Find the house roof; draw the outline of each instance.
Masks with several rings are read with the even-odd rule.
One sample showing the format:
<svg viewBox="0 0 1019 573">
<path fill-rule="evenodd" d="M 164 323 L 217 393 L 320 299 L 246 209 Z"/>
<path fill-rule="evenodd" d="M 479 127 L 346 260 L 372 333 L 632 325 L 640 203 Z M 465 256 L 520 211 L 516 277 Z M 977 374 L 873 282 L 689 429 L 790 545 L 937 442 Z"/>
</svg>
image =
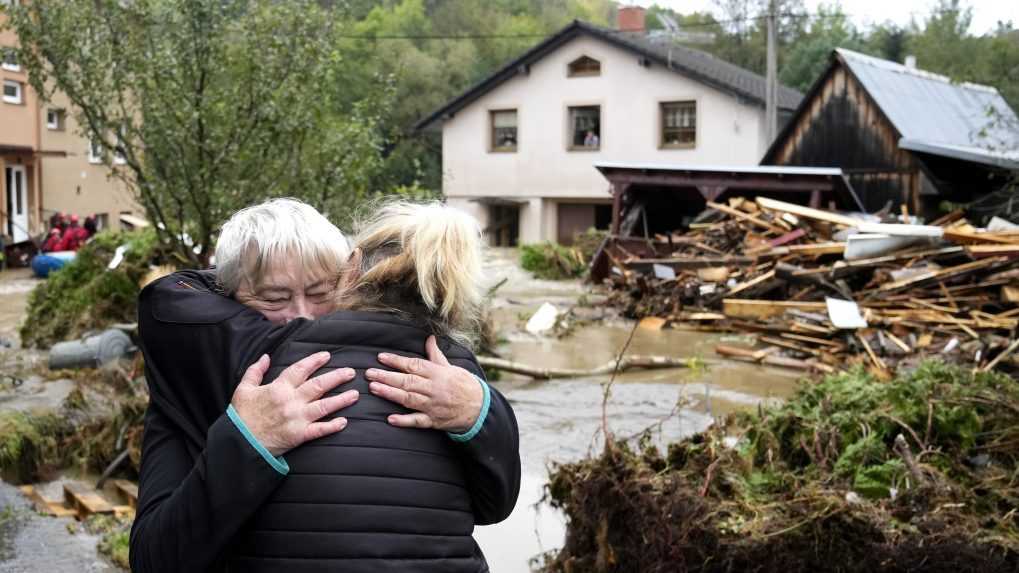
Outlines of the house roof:
<svg viewBox="0 0 1019 573">
<path fill-rule="evenodd" d="M 610 183 L 623 181 L 661 187 L 689 187 L 697 189 L 695 195 L 704 187 L 786 194 L 786 193 L 806 195 L 816 191 L 831 195 L 843 208 L 864 210 L 863 205 L 841 169 L 825 167 L 718 165 L 661 164 L 636 162 L 598 162 L 593 165 Z"/>
<path fill-rule="evenodd" d="M 841 62 L 860 83 L 898 133 L 900 148 L 912 151 L 1002 167 L 1019 167 L 1019 119 L 995 88 L 976 84 L 953 82 L 950 78 L 838 47 L 833 53 L 830 69 Z M 795 118 L 773 143 L 765 158 L 767 162 L 795 123 Z M 826 73 L 811 90 L 797 115 L 807 109 Z"/>
<path fill-rule="evenodd" d="M 573 39 L 584 35 L 597 38 L 617 47 L 624 49 L 675 72 L 723 91 L 763 106 L 765 102 L 765 77 L 725 61 L 710 54 L 674 43 L 665 38 L 650 39 L 645 34 L 615 30 L 576 20 L 442 106 L 415 124 L 415 130 L 426 129 L 438 121 L 449 117 L 519 73 L 526 73 L 529 66 Z M 796 90 L 780 85 L 778 91 L 778 108 L 788 110 L 796 109 L 803 96 Z"/>
</svg>

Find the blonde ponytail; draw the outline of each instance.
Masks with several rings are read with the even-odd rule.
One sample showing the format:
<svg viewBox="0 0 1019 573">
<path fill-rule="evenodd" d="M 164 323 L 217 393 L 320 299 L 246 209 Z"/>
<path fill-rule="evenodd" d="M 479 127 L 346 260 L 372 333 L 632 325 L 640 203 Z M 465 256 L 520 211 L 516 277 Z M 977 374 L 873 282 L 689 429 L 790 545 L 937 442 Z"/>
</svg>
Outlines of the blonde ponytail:
<svg viewBox="0 0 1019 573">
<path fill-rule="evenodd" d="M 340 308 L 395 311 L 415 315 L 424 310 L 430 323 L 436 331 L 469 345 L 477 330 L 481 299 L 481 233 L 479 223 L 468 214 L 437 202 L 423 204 L 401 201 L 385 204 L 361 225 L 354 246 L 361 253 L 358 268 L 349 270 L 345 288 L 341 290 Z"/>
</svg>

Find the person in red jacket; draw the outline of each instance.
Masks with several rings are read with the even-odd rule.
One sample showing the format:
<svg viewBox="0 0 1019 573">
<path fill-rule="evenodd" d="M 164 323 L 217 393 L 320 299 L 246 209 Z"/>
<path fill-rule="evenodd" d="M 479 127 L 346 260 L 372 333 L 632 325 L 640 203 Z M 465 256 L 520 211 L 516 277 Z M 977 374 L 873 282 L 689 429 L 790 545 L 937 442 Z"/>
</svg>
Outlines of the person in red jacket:
<svg viewBox="0 0 1019 573">
<path fill-rule="evenodd" d="M 88 233 L 84 228 L 80 226 L 78 215 L 70 215 L 70 224 L 64 232 L 61 241 L 59 250 L 70 251 L 77 251 L 89 238 Z"/>
<path fill-rule="evenodd" d="M 56 227 L 51 229 L 47 238 L 44 242 L 41 248 L 42 252 L 46 253 L 53 252 L 58 250 L 62 240 L 60 229 Z"/>
</svg>

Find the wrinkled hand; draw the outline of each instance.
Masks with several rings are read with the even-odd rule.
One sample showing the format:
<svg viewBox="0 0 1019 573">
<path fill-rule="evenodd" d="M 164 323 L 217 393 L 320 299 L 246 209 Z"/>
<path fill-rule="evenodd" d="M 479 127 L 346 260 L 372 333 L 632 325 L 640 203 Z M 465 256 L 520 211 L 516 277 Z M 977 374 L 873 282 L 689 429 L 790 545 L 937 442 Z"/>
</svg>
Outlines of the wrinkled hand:
<svg viewBox="0 0 1019 573">
<path fill-rule="evenodd" d="M 270 365 L 270 358 L 265 354 L 246 371 L 232 397 L 231 404 L 255 438 L 274 456 L 278 456 L 304 443 L 342 430 L 347 424 L 347 420 L 341 417 L 319 422 L 322 418 L 356 402 L 359 396 L 357 389 L 320 399 L 327 392 L 341 384 L 353 380 L 354 372 L 350 368 L 337 369 L 310 379 L 307 378 L 329 361 L 329 352 L 320 352 L 307 357 L 286 368 L 272 383 L 260 385 Z"/>
<path fill-rule="evenodd" d="M 430 335 L 426 343 L 427 360 L 383 353 L 378 356 L 379 363 L 403 372 L 394 372 L 377 369 L 368 369 L 365 374 L 370 383 L 369 387 L 372 394 L 402 405 L 417 412 L 402 415 L 396 414 L 388 416 L 390 425 L 405 427 L 430 428 L 456 433 L 466 432 L 472 427 L 480 413 L 484 394 L 481 386 L 473 375 L 465 369 L 451 365 L 438 347 L 435 337 Z"/>
</svg>

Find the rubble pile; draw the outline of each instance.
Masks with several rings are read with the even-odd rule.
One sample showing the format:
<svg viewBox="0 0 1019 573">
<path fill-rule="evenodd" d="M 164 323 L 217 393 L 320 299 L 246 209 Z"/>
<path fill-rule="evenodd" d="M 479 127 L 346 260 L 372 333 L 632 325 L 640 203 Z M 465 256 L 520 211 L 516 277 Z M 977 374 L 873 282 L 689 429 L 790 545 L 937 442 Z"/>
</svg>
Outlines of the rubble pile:
<svg viewBox="0 0 1019 573">
<path fill-rule="evenodd" d="M 712 203 L 686 230 L 644 237 L 608 237 L 592 263 L 592 278 L 604 281 L 611 289 L 610 301 L 631 318 L 646 318 L 654 328 L 673 324 L 712 330 L 756 333 L 758 345 L 753 349 L 720 344 L 715 352 L 730 358 L 827 373 L 863 363 L 881 378 L 889 378 L 899 366 L 929 354 L 984 370 L 1019 367 L 1019 226 L 995 217 L 986 229 L 975 228 L 959 210 L 925 225 L 904 210 L 901 214 L 848 215 L 760 197 L 755 200 L 736 197 L 724 204 Z"/>
</svg>

